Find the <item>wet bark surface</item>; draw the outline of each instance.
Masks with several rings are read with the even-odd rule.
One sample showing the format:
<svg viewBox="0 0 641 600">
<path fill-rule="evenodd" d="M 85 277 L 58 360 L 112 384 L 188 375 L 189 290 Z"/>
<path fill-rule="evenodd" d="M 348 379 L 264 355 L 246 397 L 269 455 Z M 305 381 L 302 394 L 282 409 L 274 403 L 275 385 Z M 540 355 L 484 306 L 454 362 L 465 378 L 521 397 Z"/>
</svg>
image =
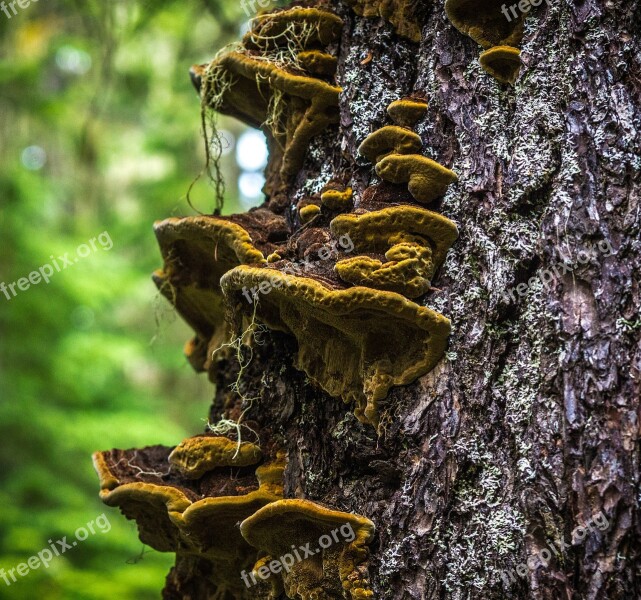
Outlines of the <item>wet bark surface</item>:
<svg viewBox="0 0 641 600">
<path fill-rule="evenodd" d="M 455 171 L 460 180 L 431 208 L 454 220 L 461 232 L 424 302 L 453 321 L 448 353 L 433 371 L 408 387 L 394 388 L 382 405 L 381 431 L 357 422 L 351 407 L 313 387 L 304 374 L 292 368 L 297 342 L 281 333 L 263 332 L 238 383 L 243 394 L 254 399 L 247 417 L 289 452 L 284 496 L 305 498 L 370 518 L 378 528 L 368 563 L 374 597 L 388 600 L 445 598 L 628 599 L 641 597 L 641 527 L 639 518 L 640 290 L 641 252 L 639 190 L 640 177 L 641 14 L 635 2 L 544 3 L 527 17 L 522 45 L 524 66 L 515 87 L 501 86 L 479 68 L 477 44 L 451 27 L 441 3 L 424 2 L 416 10 L 423 34 L 420 45 L 401 39 L 384 20 L 359 18 L 338 2 L 333 8 L 346 22 L 339 50 L 340 124 L 314 139 L 303 168 L 288 194 L 292 207 L 305 196 L 318 192 L 331 177 L 351 180 L 357 204 L 366 187 L 378 183 L 372 168 L 355 151 L 366 135 L 387 123 L 385 109 L 391 101 L 418 91 L 429 100 L 429 111 L 418 127 L 426 155 Z M 216 362 L 216 395 L 209 420 L 238 413 L 238 396 L 230 388 L 238 379 L 238 362 L 231 355 Z M 171 575 L 178 590 L 180 569 Z"/>
</svg>

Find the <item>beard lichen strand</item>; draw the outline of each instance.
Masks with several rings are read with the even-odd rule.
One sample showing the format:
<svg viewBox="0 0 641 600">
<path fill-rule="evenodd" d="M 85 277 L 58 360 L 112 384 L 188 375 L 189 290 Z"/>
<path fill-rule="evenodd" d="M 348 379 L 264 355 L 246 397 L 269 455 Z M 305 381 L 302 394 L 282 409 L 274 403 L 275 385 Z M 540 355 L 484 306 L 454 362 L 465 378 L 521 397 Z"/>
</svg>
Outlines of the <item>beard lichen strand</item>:
<svg viewBox="0 0 641 600">
<path fill-rule="evenodd" d="M 227 46 L 217 53 L 215 57 L 206 68 L 201 85 L 201 125 L 205 146 L 206 160 L 204 169 L 214 186 L 216 208 L 213 214 L 220 214 L 224 204 L 225 185 L 220 166 L 220 161 L 223 150 L 223 139 L 217 127 L 218 110 L 222 106 L 224 95 L 231 87 L 235 81 L 232 74 L 215 61 L 223 54 L 230 51 L 237 46 L 237 42 Z M 191 185 L 187 194 L 187 198 L 191 206 L 190 193 L 195 181 Z"/>
<path fill-rule="evenodd" d="M 240 450 L 242 442 L 241 427 L 246 428 L 259 439 L 258 433 L 242 422 L 246 414 L 252 408 L 254 401 L 259 400 L 257 396 L 248 397 L 241 389 L 243 376 L 253 357 L 252 343 L 259 345 L 264 344 L 259 335 L 268 331 L 264 325 L 256 323 L 256 314 L 258 307 L 258 297 L 254 297 L 254 308 L 249 325 L 242 331 L 238 332 L 242 326 L 242 319 L 235 319 L 231 327 L 231 339 L 218 347 L 211 352 L 212 362 L 218 352 L 226 348 L 233 350 L 239 366 L 239 370 L 236 379 L 230 386 L 231 391 L 240 397 L 242 411 L 236 420 L 224 417 L 215 423 L 207 423 L 208 430 L 219 435 L 225 435 L 233 431 L 237 433 L 237 454 Z"/>
<path fill-rule="evenodd" d="M 299 27 L 297 23 L 293 22 L 288 24 L 284 31 L 272 36 L 264 36 L 252 31 L 248 35 L 253 43 L 260 49 L 259 55 L 244 46 L 239 52 L 249 55 L 256 60 L 263 60 L 274 64 L 280 68 L 297 71 L 301 74 L 305 72 L 299 60 L 299 54 L 308 48 L 310 41 L 320 30 L 320 24 L 304 23 Z M 277 42 L 284 41 L 284 46 Z M 272 49 L 270 42 L 275 42 Z"/>
</svg>

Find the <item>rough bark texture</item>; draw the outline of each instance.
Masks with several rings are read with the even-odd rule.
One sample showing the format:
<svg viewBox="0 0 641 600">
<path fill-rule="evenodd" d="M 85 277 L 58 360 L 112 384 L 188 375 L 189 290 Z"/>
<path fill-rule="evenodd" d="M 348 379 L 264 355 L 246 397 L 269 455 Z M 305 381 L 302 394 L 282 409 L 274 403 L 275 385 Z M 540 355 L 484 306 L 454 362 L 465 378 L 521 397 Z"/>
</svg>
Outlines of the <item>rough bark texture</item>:
<svg viewBox="0 0 641 600">
<path fill-rule="evenodd" d="M 499 85 L 478 66 L 479 46 L 450 26 L 441 2 L 416 2 L 422 40 L 417 44 L 398 37 L 386 21 L 359 17 L 338 1 L 332 7 L 346 22 L 339 51 L 340 125 L 315 138 L 289 196 L 291 207 L 339 173 L 351 174 L 356 199 L 375 179 L 371 166 L 358 158 L 356 148 L 369 133 L 385 124 L 388 103 L 414 92 L 424 93 L 431 105 L 419 128 L 426 154 L 457 172 L 459 179 L 436 209 L 457 223 L 460 233 L 426 303 L 452 320 L 453 330 L 447 355 L 432 372 L 411 386 L 394 389 L 383 404 L 381 434 L 357 421 L 350 408 L 313 387 L 292 365 L 296 342 L 283 334 L 265 333 L 239 383 L 247 396 L 256 396 L 248 417 L 281 441 L 289 453 L 284 496 L 306 498 L 369 517 L 378 527 L 368 565 L 375 597 L 388 600 L 445 598 L 628 599 L 641 597 L 639 490 L 640 317 L 641 215 L 639 206 L 641 49 L 638 39 L 641 19 L 636 3 L 594 1 L 545 3 L 528 15 L 522 47 L 524 66 L 514 88 Z M 216 422 L 237 400 L 230 387 L 239 374 L 237 361 L 229 356 L 217 363 L 217 394 L 209 417 Z M 169 581 L 186 598 L 190 585 L 177 570 Z M 199 597 L 197 578 L 190 572 L 194 597 Z M 586 533 L 576 527 L 592 522 Z"/>
</svg>

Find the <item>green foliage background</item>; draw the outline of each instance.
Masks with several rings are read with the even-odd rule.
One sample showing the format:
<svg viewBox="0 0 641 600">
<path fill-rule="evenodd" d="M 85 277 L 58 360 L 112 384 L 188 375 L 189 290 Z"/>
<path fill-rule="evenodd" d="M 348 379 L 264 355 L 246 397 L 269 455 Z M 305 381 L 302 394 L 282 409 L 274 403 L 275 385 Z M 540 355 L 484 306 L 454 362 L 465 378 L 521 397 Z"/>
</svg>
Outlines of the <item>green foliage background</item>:
<svg viewBox="0 0 641 600">
<path fill-rule="evenodd" d="M 0 578 L 0 598 L 49 600 L 157 598 L 174 557 L 143 549 L 133 524 L 99 501 L 97 480 L 89 457 L 94 450 L 175 443 L 201 430 L 213 389 L 187 365 L 180 348 L 191 334 L 156 291 L 149 274 L 161 264 L 151 225 L 155 219 L 194 213 L 184 195 L 204 165 L 199 101 L 187 77 L 190 64 L 208 61 L 219 48 L 237 37 L 245 16 L 238 3 L 226 0 L 126 0 L 40 0 L 9 19 L 0 14 L 0 281 L 13 282 L 50 261 L 50 255 L 74 254 L 77 246 L 107 230 L 114 246 L 109 252 L 101 248 L 73 266 L 9 300 L 0 293 L 0 567 L 9 570 L 49 545 L 48 539 L 73 538 L 75 530 L 105 512 L 112 526 L 110 532 L 97 534 L 8 587 Z M 209 213 L 215 205 L 211 186 L 203 176 L 192 190 L 192 206 Z M 229 184 L 224 213 L 238 210 L 234 181 L 239 171 L 230 153 L 222 162 Z M 37 144 L 48 156 L 41 170 L 28 170 L 22 162 L 23 149 Z M 240 124 L 223 121 L 221 125 L 238 135 Z"/>
</svg>

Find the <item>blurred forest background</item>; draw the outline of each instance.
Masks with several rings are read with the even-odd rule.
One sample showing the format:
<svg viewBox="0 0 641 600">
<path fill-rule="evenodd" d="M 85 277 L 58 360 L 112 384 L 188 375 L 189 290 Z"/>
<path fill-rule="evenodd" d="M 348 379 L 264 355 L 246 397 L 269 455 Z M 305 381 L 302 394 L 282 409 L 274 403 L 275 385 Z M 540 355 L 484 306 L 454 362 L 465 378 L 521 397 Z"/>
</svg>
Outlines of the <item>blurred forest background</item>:
<svg viewBox="0 0 641 600">
<path fill-rule="evenodd" d="M 189 65 L 209 61 L 218 49 L 240 36 L 249 19 L 238 2 L 227 0 L 108 0 L 41 0 L 9 17 L 0 13 L 0 282 L 13 283 L 48 262 L 107 230 L 114 246 L 109 250 L 100 248 L 73 266 L 9 299 L 0 293 L 0 565 L 8 571 L 64 535 L 73 540 L 74 531 L 105 512 L 113 528 L 95 535 L 9 586 L 0 579 L 0 599 L 157 599 L 173 558 L 142 547 L 133 524 L 98 500 L 98 481 L 89 458 L 94 450 L 159 444 L 174 445 L 187 436 L 202 431 L 213 387 L 193 372 L 182 355 L 182 346 L 191 334 L 156 291 L 149 274 L 162 263 L 152 230 L 153 220 L 196 213 L 186 200 L 186 191 L 205 166 L 199 100 L 188 78 Z M 227 185 L 225 215 L 259 203 L 264 149 L 259 133 L 246 131 L 238 122 L 219 120 L 224 139 L 223 171 Z M 191 190 L 192 205 L 203 213 L 214 210 L 213 188 L 204 175 Z"/>
</svg>

